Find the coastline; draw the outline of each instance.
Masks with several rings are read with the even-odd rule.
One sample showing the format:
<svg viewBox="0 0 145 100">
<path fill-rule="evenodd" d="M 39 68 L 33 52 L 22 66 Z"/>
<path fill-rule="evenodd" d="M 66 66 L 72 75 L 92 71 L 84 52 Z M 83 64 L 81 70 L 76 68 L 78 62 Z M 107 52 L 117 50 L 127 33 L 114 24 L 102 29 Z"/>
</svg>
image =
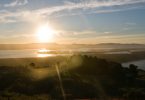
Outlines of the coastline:
<svg viewBox="0 0 145 100">
<path fill-rule="evenodd" d="M 44 66 L 48 64 L 53 64 L 57 62 L 62 61 L 62 59 L 67 57 L 69 56 L 50 56 L 48 57 L 38 57 L 22 58 L 0 58 L 0 66 L 25 66 L 30 64 L 31 63 L 35 63 L 39 65 L 44 65 Z M 117 62 L 123 64 L 121 63 L 126 63 L 131 62 L 143 60 L 145 59 L 145 56 L 139 55 L 138 56 L 131 54 L 123 54 L 125 55 L 119 54 L 87 54 L 85 55 L 92 56 L 96 56 L 98 58 L 107 59 L 105 60 Z"/>
</svg>

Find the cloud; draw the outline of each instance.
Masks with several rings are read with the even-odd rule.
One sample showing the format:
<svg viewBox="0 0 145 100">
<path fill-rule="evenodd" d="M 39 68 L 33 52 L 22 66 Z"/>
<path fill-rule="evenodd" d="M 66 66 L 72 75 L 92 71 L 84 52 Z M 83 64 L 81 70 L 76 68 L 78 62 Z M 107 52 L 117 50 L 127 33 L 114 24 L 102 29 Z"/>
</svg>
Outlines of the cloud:
<svg viewBox="0 0 145 100">
<path fill-rule="evenodd" d="M 135 26 L 137 24 L 133 22 L 128 22 L 124 24 L 127 26 Z"/>
<path fill-rule="evenodd" d="M 137 23 L 131 22 L 126 22 L 124 25 L 124 26 L 123 30 L 126 31 L 133 29 L 136 27 Z"/>
<path fill-rule="evenodd" d="M 4 7 L 12 7 L 25 5 L 28 3 L 28 0 L 16 0 L 12 2 L 4 5 Z"/>
<path fill-rule="evenodd" d="M 143 34 L 138 34 L 140 35 L 136 34 L 121 35 L 115 34 L 117 35 L 113 34 L 115 35 L 108 35 L 110 36 L 106 35 L 96 36 L 91 37 L 87 38 L 89 37 L 79 38 L 79 40 L 76 36 L 76 38 L 58 38 L 57 42 L 60 43 L 65 43 L 63 44 L 70 43 L 78 43 L 78 44 L 82 43 L 87 44 L 102 43 L 144 43 L 145 41 L 145 35 Z"/>
<path fill-rule="evenodd" d="M 106 10 L 103 11 L 102 9 L 104 8 L 102 7 L 106 7 L 119 6 L 128 5 L 140 3 L 145 3 L 145 0 L 111 0 L 103 1 L 105 0 L 100 1 L 96 0 L 79 0 L 76 2 L 66 1 L 65 0 L 64 5 L 57 6 L 53 7 L 43 8 L 37 11 L 39 13 L 44 14 L 48 13 L 46 14 L 50 14 L 63 11 L 67 10 L 68 11 L 79 9 L 85 10 L 89 9 L 93 10 L 91 9 L 97 8 L 103 8 L 101 9 L 100 10 L 100 12 L 105 12 Z"/>
<path fill-rule="evenodd" d="M 39 14 L 34 13 L 36 12 L 26 11 L 21 11 L 15 12 L 11 12 L 7 10 L 1 10 L 0 13 L 0 23 L 4 24 L 5 23 L 9 23 L 22 22 L 37 23 L 38 23 L 42 20 L 40 19 L 43 19 L 41 15 Z"/>
<path fill-rule="evenodd" d="M 104 32 L 104 34 L 110 34 L 114 32 L 105 31 L 107 32 Z"/>
<path fill-rule="evenodd" d="M 34 12 L 40 15 L 46 16 L 46 17 L 50 16 L 55 17 L 70 16 L 77 15 L 87 14 L 98 13 L 108 13 L 122 11 L 136 9 L 142 8 L 144 7 L 143 5 L 145 2 L 145 0 L 73 0 L 69 1 L 64 1 L 64 4 L 62 5 L 55 6 L 51 7 L 47 7 L 36 10 Z M 138 5 L 139 4 L 141 5 Z"/>
<path fill-rule="evenodd" d="M 80 38 L 87 37 L 87 38 L 96 36 L 97 34 L 97 32 L 93 30 L 86 30 L 82 31 L 59 31 L 55 32 L 55 36 L 61 38 L 67 37 L 68 38 L 77 38 L 75 37 Z"/>
<path fill-rule="evenodd" d="M 33 10 L 16 10 L 15 12 L 3 11 L 1 12 L 0 10 L 0 23 L 18 22 L 19 21 L 32 21 L 34 22 L 39 19 L 39 20 L 44 19 L 49 17 L 53 17 L 69 16 L 85 14 L 100 13 L 108 13 L 127 10 L 133 9 L 137 9 L 143 7 L 138 5 L 136 7 L 135 4 L 141 4 L 145 3 L 145 0 L 72 0 L 70 1 L 64 1 L 64 4 L 50 7 L 46 7 Z M 24 5 L 28 3 L 28 0 L 14 0 L 16 1 L 3 5 L 6 7 L 12 7 L 17 6 Z M 9 17 L 13 17 L 14 18 L 9 18 Z M 119 6 L 116 8 L 114 7 Z"/>
<path fill-rule="evenodd" d="M 72 9 L 81 8 L 85 9 L 89 8 L 104 7 L 116 6 L 119 5 L 117 6 L 124 5 L 133 4 L 140 3 L 144 3 L 145 1 L 145 0 L 77 0 L 76 2 L 68 1 L 63 2 L 67 5 L 65 6 L 69 6 L 68 9 Z"/>
</svg>

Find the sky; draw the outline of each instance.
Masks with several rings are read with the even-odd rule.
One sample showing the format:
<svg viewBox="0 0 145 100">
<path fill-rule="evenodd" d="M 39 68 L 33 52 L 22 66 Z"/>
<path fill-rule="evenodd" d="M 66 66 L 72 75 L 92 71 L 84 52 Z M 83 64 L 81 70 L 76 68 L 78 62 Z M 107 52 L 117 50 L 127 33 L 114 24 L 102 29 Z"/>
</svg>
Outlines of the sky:
<svg viewBox="0 0 145 100">
<path fill-rule="evenodd" d="M 52 42 L 66 44 L 75 43 L 82 44 L 111 43 L 138 43 L 145 44 L 145 0 L 0 0 L 0 44 L 7 44 L 12 43 L 10 44 L 25 43 L 36 43 L 43 42 L 38 39 L 37 34 L 38 29 L 43 26 L 47 24 L 49 28 L 53 29 L 53 33 L 47 33 L 49 34 L 53 34 L 53 38 L 48 38 L 48 42 Z"/>
</svg>

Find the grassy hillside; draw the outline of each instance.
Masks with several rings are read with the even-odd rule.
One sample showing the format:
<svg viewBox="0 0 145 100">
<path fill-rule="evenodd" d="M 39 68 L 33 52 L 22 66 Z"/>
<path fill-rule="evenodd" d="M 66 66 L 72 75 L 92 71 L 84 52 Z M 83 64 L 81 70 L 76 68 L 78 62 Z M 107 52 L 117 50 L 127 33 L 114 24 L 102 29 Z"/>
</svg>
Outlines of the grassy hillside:
<svg viewBox="0 0 145 100">
<path fill-rule="evenodd" d="M 129 68 L 123 68 L 120 63 L 113 62 L 102 59 L 95 57 L 87 56 L 83 56 L 75 55 L 77 56 L 64 57 L 60 59 L 56 60 L 52 59 L 39 60 L 39 59 L 35 60 L 25 59 L 27 64 L 20 63 L 22 65 L 17 64 L 12 66 L 0 66 L 0 99 L 20 100 L 48 100 L 54 99 L 59 100 L 64 99 L 68 100 L 77 99 L 101 99 L 99 100 L 116 99 L 133 100 L 145 99 L 145 72 L 136 68 L 138 67 L 134 65 L 130 65 Z"/>
</svg>

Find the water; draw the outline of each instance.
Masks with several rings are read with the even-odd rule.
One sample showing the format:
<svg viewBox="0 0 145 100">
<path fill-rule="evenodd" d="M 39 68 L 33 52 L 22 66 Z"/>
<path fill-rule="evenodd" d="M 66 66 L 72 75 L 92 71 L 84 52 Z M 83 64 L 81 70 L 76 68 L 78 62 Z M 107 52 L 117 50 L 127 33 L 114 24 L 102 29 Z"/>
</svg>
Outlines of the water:
<svg viewBox="0 0 145 100">
<path fill-rule="evenodd" d="M 115 52 L 108 52 L 104 54 L 131 54 L 131 52 L 127 51 L 117 51 Z"/>
<path fill-rule="evenodd" d="M 29 49 L 25 50 L 0 50 L 0 58 L 27 58 L 40 57 L 44 57 L 57 56 L 62 55 L 60 56 L 69 55 L 65 50 L 65 54 L 64 52 L 63 54 L 62 51 L 51 50 L 47 50 L 50 52 L 46 53 L 37 53 L 40 51 L 44 51 L 41 49 L 42 50 L 34 49 Z M 142 60 L 138 61 L 134 61 L 121 64 L 125 67 L 127 67 L 131 64 L 137 65 L 140 69 L 144 69 L 145 71 L 145 60 Z M 61 53 L 52 53 L 54 52 L 61 52 Z M 126 53 L 128 52 L 123 52 L 124 53 L 122 54 Z M 81 52 L 81 51 L 82 50 L 78 51 Z M 123 53 L 121 52 L 119 52 L 119 53 Z"/>
<path fill-rule="evenodd" d="M 44 52 L 40 53 L 40 52 L 45 50 L 44 48 L 44 50 L 40 49 L 41 50 L 35 49 L 27 49 L 23 50 L 0 50 L 0 58 L 29 58 L 40 57 L 44 57 L 57 56 L 61 56 L 70 55 L 73 53 L 68 53 L 68 51 L 65 51 L 63 54 L 62 50 L 47 50 L 49 52 Z"/>
<path fill-rule="evenodd" d="M 0 58 L 24 58 L 27 57 L 25 58 L 30 57 L 36 57 L 36 50 L 0 50 Z"/>
<path fill-rule="evenodd" d="M 131 64 L 137 65 L 139 67 L 137 68 L 144 69 L 145 71 L 145 60 L 141 60 L 137 61 L 134 61 L 121 64 L 125 67 L 127 67 Z"/>
<path fill-rule="evenodd" d="M 26 58 L 39 57 L 43 57 L 54 56 L 56 55 L 50 54 L 39 54 L 38 51 L 40 50 L 33 49 L 29 49 L 27 50 L 0 50 L 0 58 Z"/>
<path fill-rule="evenodd" d="M 84 48 L 70 49 L 52 50 L 47 50 L 44 48 L 42 49 L 31 49 L 17 50 L 0 50 L 0 58 L 26 58 L 41 57 L 45 57 L 56 56 L 60 56 L 71 55 L 75 53 L 86 52 L 93 51 L 91 50 L 96 51 L 96 48 L 95 50 L 91 48 Z M 104 49 L 107 50 L 109 49 Z"/>
</svg>

